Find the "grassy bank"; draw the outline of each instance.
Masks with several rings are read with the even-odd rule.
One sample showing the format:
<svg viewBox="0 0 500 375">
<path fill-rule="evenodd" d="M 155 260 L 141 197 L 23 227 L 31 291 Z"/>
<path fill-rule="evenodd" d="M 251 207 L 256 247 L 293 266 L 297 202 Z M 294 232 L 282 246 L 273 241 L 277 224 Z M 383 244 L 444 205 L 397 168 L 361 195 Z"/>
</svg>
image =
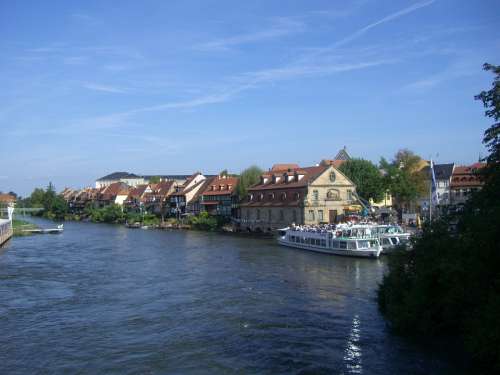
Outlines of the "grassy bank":
<svg viewBox="0 0 500 375">
<path fill-rule="evenodd" d="M 25 232 L 22 230 L 39 229 L 37 228 L 39 227 L 32 223 L 22 220 L 14 219 L 12 223 L 13 227 L 13 232 L 14 236 L 25 236 L 33 234 L 29 232 Z"/>
</svg>

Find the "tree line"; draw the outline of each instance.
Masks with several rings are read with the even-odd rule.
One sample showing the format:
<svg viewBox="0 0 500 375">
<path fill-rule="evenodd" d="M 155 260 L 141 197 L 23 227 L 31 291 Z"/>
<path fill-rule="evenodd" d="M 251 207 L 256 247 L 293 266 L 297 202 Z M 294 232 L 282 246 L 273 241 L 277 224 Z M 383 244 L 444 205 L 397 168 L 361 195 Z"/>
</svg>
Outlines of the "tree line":
<svg viewBox="0 0 500 375">
<path fill-rule="evenodd" d="M 495 74 L 492 88 L 474 97 L 483 103 L 486 115 L 495 123 L 485 131 L 483 141 L 489 151 L 485 168 L 478 172 L 485 185 L 481 190 L 472 194 L 461 212 L 446 215 L 424 227 L 423 233 L 414 240 L 412 251 L 403 251 L 390 258 L 389 266 L 378 293 L 378 300 L 380 308 L 395 331 L 407 335 L 423 337 L 428 339 L 445 338 L 460 345 L 462 350 L 469 354 L 474 373 L 500 373 L 500 247 L 499 243 L 500 219 L 500 66 L 485 64 L 484 69 Z"/>
</svg>

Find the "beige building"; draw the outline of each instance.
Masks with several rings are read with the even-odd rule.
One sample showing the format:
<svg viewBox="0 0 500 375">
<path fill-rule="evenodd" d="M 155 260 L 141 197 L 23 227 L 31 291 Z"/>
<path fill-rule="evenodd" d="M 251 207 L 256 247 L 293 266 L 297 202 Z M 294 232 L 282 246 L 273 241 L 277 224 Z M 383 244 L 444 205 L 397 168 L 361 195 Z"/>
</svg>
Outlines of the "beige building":
<svg viewBox="0 0 500 375">
<path fill-rule="evenodd" d="M 300 224 L 334 223 L 343 219 L 344 215 L 350 211 L 356 202 L 355 195 L 355 186 L 348 178 L 332 165 L 323 165 L 303 168 L 297 167 L 281 169 L 282 165 L 278 165 L 262 175 L 259 183 L 248 189 L 248 197 L 241 205 L 241 214 L 239 225 L 241 230 L 256 231 L 261 231 L 265 232 L 284 227 L 293 223 Z"/>
</svg>

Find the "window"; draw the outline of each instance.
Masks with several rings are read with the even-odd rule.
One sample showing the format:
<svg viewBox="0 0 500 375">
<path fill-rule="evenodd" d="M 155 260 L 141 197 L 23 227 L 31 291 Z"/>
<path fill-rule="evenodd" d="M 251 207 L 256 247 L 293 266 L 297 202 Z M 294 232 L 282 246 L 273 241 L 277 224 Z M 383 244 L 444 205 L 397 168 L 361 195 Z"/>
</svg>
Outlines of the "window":
<svg viewBox="0 0 500 375">
<path fill-rule="evenodd" d="M 254 195 L 252 194 L 249 195 L 249 200 L 252 201 L 253 201 Z"/>
<path fill-rule="evenodd" d="M 300 193 L 295 193 L 295 200 L 299 200 L 300 198 Z"/>
<path fill-rule="evenodd" d="M 276 194 L 272 193 L 268 195 L 269 200 L 274 200 L 275 199 L 275 195 Z"/>
<path fill-rule="evenodd" d="M 259 201 L 262 201 L 264 199 L 264 195 L 262 192 L 259 196 Z"/>
<path fill-rule="evenodd" d="M 348 201 L 352 200 L 352 192 L 351 190 L 347 190 L 347 200 L 350 200 Z"/>
<path fill-rule="evenodd" d="M 284 211 L 282 210 L 280 210 L 280 214 L 279 218 L 280 216 L 280 221 L 284 221 Z"/>
<path fill-rule="evenodd" d="M 280 197 L 282 201 L 285 201 L 287 197 L 286 193 L 282 192 L 284 193 L 281 193 L 281 197 Z"/>
<path fill-rule="evenodd" d="M 257 215 L 257 220 L 260 220 L 260 209 L 257 209 L 256 213 Z"/>
<path fill-rule="evenodd" d="M 347 243 L 344 241 L 340 241 L 339 244 L 339 248 L 342 249 L 347 249 Z"/>
<path fill-rule="evenodd" d="M 330 174 L 330 180 L 331 182 L 335 182 L 336 178 L 336 176 L 335 172 L 332 171 Z"/>
<path fill-rule="evenodd" d="M 272 222 L 272 210 L 268 210 L 268 222 Z"/>
<path fill-rule="evenodd" d="M 250 218 L 250 209 L 246 210 L 246 219 L 249 220 Z"/>
<path fill-rule="evenodd" d="M 319 198 L 319 194 L 318 190 L 313 190 L 313 199 L 317 201 Z"/>
<path fill-rule="evenodd" d="M 318 213 L 318 220 L 321 222 L 323 222 L 324 219 L 323 214 L 323 210 L 319 210 Z"/>
<path fill-rule="evenodd" d="M 309 210 L 309 217 L 310 221 L 314 221 L 315 219 L 315 215 L 314 210 Z"/>
</svg>

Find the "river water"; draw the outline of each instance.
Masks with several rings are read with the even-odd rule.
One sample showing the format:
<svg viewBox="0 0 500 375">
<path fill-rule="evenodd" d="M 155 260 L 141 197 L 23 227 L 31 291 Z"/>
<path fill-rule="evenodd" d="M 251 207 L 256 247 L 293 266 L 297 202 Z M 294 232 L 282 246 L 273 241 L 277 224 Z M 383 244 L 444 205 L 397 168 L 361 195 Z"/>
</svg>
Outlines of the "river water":
<svg viewBox="0 0 500 375">
<path fill-rule="evenodd" d="M 280 247 L 271 240 L 245 238 L 211 233 L 130 229 L 114 225 L 68 222 L 63 234 L 16 237 L 0 250 L 0 374 L 7 374 L 172 374 L 432 374 L 457 373 L 457 369 L 434 350 L 407 341 L 390 333 L 377 309 L 375 298 L 377 285 L 383 274 L 386 260 L 343 258 Z M 55 224 L 39 220 L 42 226 L 51 227 Z"/>
</svg>

